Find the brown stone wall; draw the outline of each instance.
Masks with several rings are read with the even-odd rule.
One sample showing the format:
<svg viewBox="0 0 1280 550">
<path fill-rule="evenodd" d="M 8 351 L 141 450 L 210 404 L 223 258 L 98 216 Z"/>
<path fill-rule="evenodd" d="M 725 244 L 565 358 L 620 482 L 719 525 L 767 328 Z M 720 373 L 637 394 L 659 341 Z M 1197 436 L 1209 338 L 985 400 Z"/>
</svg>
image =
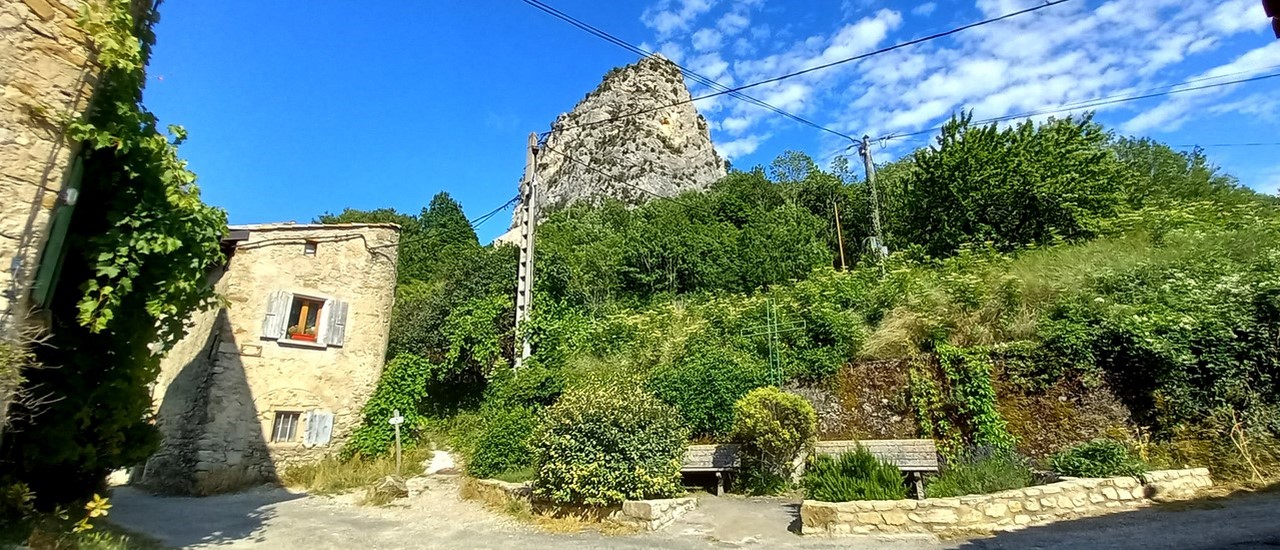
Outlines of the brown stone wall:
<svg viewBox="0 0 1280 550">
<path fill-rule="evenodd" d="M 851 535 L 897 533 L 960 533 L 1009 530 L 1082 517 L 1101 515 L 1148 506 L 1153 500 L 1172 500 L 1190 498 L 1199 490 L 1212 485 L 1209 470 L 1198 469 L 1156 471 L 1148 473 L 1144 483 L 1131 477 L 1099 479 L 1067 479 L 1057 483 L 990 494 L 937 499 L 830 503 L 805 500 L 801 507 L 802 533 L 806 535 Z"/>
<path fill-rule="evenodd" d="M 397 233 L 395 226 L 352 224 L 320 226 L 275 225 L 249 226 L 250 238 L 238 244 L 223 274 L 217 277 L 216 288 L 228 307 L 193 319 L 194 328 L 165 359 L 153 396 L 159 427 L 166 438 L 161 450 L 149 462 L 139 482 L 162 490 L 201 494 L 218 492 L 273 479 L 288 464 L 312 460 L 337 451 L 360 421 L 361 408 L 373 390 L 382 371 L 394 298 Z M 348 302 L 345 341 L 340 347 L 291 342 L 264 337 L 262 331 L 271 293 L 281 290 L 317 298 Z M 306 412 L 321 411 L 333 414 L 332 440 L 326 445 L 305 447 Z M 287 442 L 272 442 L 272 426 L 278 411 L 303 413 L 295 438 Z M 303 253 L 307 241 L 317 243 L 314 256 Z"/>
<path fill-rule="evenodd" d="M 28 293 L 44 244 L 51 213 L 56 206 L 74 150 L 64 141 L 62 128 L 52 121 L 67 115 L 80 115 L 88 105 L 94 74 L 90 68 L 87 38 L 74 23 L 81 3 L 77 0 L 10 0 L 0 3 L 0 269 L 0 337 L 12 338 L 29 310 Z"/>
</svg>

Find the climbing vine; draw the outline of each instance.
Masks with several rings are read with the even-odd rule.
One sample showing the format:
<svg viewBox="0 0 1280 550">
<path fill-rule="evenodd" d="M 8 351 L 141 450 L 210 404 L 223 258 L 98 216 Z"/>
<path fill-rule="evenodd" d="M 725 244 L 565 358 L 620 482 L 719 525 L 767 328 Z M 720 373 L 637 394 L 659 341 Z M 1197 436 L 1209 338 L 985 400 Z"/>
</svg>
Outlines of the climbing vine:
<svg viewBox="0 0 1280 550">
<path fill-rule="evenodd" d="M 207 268 L 222 259 L 219 244 L 226 227 L 226 212 L 202 203 L 194 175 L 177 153 L 177 147 L 187 138 L 181 126 L 169 126 L 165 135 L 158 130 L 158 119 L 141 104 L 145 70 L 154 36 L 151 29 L 157 17 L 155 9 L 135 10 L 133 0 L 107 0 L 99 4 L 87 2 L 79 22 L 90 39 L 100 76 L 89 111 L 69 124 L 68 135 L 73 142 L 83 142 L 85 156 L 99 168 L 86 176 L 111 191 L 106 214 L 109 225 L 104 232 L 91 237 L 87 252 L 94 276 L 83 284 L 83 296 L 78 303 L 78 321 L 93 332 L 105 331 L 116 317 L 129 293 L 146 292 L 145 311 L 157 325 L 156 341 L 166 349 L 183 336 L 183 323 L 191 312 L 211 305 L 215 295 L 204 279 Z"/>
<path fill-rule="evenodd" d="M 24 387 L 48 398 L 17 412 L 16 428 L 0 448 L 0 484 L 20 482 L 30 486 L 42 508 L 86 498 L 110 470 L 140 463 L 155 450 L 160 436 L 152 424 L 150 387 L 158 375 L 161 356 L 183 336 L 189 315 L 217 302 L 207 278 L 210 268 L 223 260 L 219 244 L 226 229 L 226 212 L 202 203 L 194 176 L 176 152 L 186 133 L 174 125 L 162 133 L 157 118 L 142 105 L 142 91 L 156 16 L 152 1 L 102 0 L 85 3 L 78 23 L 87 35 L 97 75 L 91 102 L 82 115 L 65 119 L 67 141 L 78 146 L 83 168 L 78 204 L 68 224 L 64 259 L 47 310 L 51 324 L 48 345 L 36 348 L 37 360 L 50 368 L 31 370 Z"/>
<path fill-rule="evenodd" d="M 956 456 L 963 451 L 966 444 L 997 450 L 1012 450 L 1015 441 L 997 408 L 995 391 L 991 381 L 990 351 L 982 347 L 962 348 L 940 343 L 934 356 L 917 360 L 909 374 L 911 403 L 922 435 L 938 440 L 945 455 Z"/>
</svg>

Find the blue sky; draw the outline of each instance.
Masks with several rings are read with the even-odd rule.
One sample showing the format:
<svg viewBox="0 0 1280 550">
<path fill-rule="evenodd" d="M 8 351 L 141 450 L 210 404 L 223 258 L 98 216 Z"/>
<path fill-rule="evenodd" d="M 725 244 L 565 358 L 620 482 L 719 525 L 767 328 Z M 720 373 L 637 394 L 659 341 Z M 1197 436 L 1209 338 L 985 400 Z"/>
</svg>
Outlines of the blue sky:
<svg viewBox="0 0 1280 550">
<path fill-rule="evenodd" d="M 635 61 L 634 55 L 557 21 L 517 0 L 447 0 L 336 2 L 218 0 L 213 2 L 171 0 L 163 4 L 145 102 L 166 123 L 184 124 L 192 136 L 181 150 L 200 180 L 206 201 L 227 209 L 233 224 L 311 219 L 321 212 L 387 206 L 414 213 L 442 189 L 454 195 L 473 218 L 514 197 L 524 160 L 523 146 L 530 131 L 542 131 L 598 84 L 607 69 Z M 755 97 L 848 134 L 880 136 L 934 127 L 957 109 L 973 109 L 977 119 L 1041 110 L 1101 97 L 1129 95 L 1194 79 L 1198 86 L 1280 71 L 1280 48 L 1256 0 L 1074 0 L 1024 16 L 749 91 Z M 675 60 L 728 86 L 752 82 L 1035 5 L 1037 0 L 940 0 L 928 2 L 876 2 L 869 0 L 655 0 L 637 1 L 543 0 L 554 7 Z M 1176 146 L 1280 141 L 1280 82 L 1279 78 L 1105 107 L 1097 117 L 1119 133 L 1151 136 Z M 844 142 L 725 96 L 699 102 L 719 151 L 740 167 L 766 163 L 787 149 L 803 150 L 824 164 Z M 1280 147 L 1207 147 L 1210 157 L 1251 187 L 1273 193 L 1280 188 Z M 876 146 L 876 160 L 888 160 L 924 142 L 902 139 Z M 483 240 L 503 232 L 510 215 L 500 215 L 479 230 Z"/>
</svg>

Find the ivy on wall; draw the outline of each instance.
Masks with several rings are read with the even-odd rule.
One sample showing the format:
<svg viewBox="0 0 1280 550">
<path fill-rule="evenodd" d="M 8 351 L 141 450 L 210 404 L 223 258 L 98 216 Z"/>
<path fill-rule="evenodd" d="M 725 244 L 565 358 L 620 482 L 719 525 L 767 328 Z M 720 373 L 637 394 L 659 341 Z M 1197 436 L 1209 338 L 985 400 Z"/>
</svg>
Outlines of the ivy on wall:
<svg viewBox="0 0 1280 550">
<path fill-rule="evenodd" d="M 51 321 L 48 345 L 37 349 L 38 360 L 49 367 L 30 371 L 26 389 L 44 398 L 16 414 L 16 428 L 0 449 L 4 482 L 22 481 L 32 487 L 42 507 L 87 497 L 111 469 L 137 465 L 154 451 L 159 435 L 152 424 L 150 387 L 158 375 L 161 356 L 184 335 L 186 320 L 196 311 L 214 306 L 218 302 L 206 275 L 223 259 L 219 243 L 226 230 L 226 212 L 202 203 L 194 175 L 176 153 L 186 131 L 173 125 L 162 134 L 157 118 L 142 105 L 145 68 L 154 36 L 151 29 L 157 18 L 154 3 L 125 0 L 86 1 L 79 24 L 88 36 L 98 76 L 91 105 L 83 115 L 67 121 L 67 140 L 79 144 L 84 167 L 79 203 L 68 229 L 64 262 L 47 312 Z"/>
<path fill-rule="evenodd" d="M 991 378 L 992 368 L 989 349 L 980 346 L 966 348 L 938 343 L 931 359 L 917 361 L 910 374 L 911 403 L 923 436 L 938 440 L 945 455 L 956 456 L 967 446 L 983 447 L 994 450 L 1012 450 L 1016 443 L 997 407 L 997 397 Z"/>
</svg>

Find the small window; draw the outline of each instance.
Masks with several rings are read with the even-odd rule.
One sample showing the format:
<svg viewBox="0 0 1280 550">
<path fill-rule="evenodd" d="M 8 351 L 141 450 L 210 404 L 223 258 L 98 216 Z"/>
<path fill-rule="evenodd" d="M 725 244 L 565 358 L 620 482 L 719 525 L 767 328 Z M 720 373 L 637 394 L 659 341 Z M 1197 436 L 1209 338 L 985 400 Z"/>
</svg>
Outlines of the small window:
<svg viewBox="0 0 1280 550">
<path fill-rule="evenodd" d="M 286 330 L 287 339 L 314 342 L 317 338 L 320 315 L 324 302 L 306 297 L 294 296 Z"/>
<path fill-rule="evenodd" d="M 304 255 L 309 256 L 315 256 L 317 252 L 318 244 L 316 241 L 306 241 L 304 244 Z"/>
<path fill-rule="evenodd" d="M 290 442 L 295 440 L 300 417 L 300 412 L 290 412 L 278 411 L 275 415 L 272 432 L 272 442 Z"/>
</svg>

